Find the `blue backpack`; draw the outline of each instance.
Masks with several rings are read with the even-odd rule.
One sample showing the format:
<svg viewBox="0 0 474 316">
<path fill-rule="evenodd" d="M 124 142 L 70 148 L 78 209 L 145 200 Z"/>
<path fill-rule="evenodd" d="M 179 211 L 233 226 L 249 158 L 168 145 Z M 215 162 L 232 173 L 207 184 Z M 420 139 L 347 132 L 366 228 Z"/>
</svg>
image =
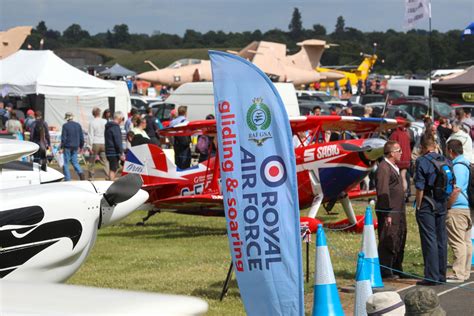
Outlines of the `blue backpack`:
<svg viewBox="0 0 474 316">
<path fill-rule="evenodd" d="M 453 191 L 455 184 L 455 178 L 453 170 L 447 159 L 443 156 L 434 157 L 430 156 L 425 156 L 426 160 L 427 159 L 434 165 L 436 173 L 436 177 L 434 183 L 432 188 L 431 186 L 432 197 L 438 201 L 442 201 L 448 199 Z"/>
</svg>

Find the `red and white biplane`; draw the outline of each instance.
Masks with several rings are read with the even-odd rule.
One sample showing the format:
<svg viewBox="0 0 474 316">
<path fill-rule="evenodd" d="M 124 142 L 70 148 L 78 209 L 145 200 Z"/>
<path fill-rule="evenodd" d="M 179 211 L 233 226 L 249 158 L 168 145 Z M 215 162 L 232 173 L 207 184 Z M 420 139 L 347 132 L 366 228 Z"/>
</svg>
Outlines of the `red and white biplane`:
<svg viewBox="0 0 474 316">
<path fill-rule="evenodd" d="M 378 138 L 365 138 L 406 123 L 401 120 L 391 119 L 330 116 L 303 116 L 290 118 L 291 129 L 299 143 L 295 148 L 297 171 L 299 202 L 300 209 L 310 208 L 308 217 L 315 218 L 322 203 L 327 203 L 333 205 L 335 201 L 340 201 L 347 216 L 347 220 L 325 225 L 335 228 L 342 228 L 350 226 L 353 230 L 360 231 L 363 227 L 363 221 L 356 217 L 349 198 L 374 195 L 374 191 L 360 191 L 357 186 L 372 170 L 377 159 L 382 157 L 385 140 Z M 224 216 L 223 199 L 220 186 L 220 171 L 218 157 L 213 157 L 188 169 L 180 170 L 160 147 L 150 144 L 131 147 L 127 155 L 123 173 L 137 173 L 142 176 L 144 183 L 143 189 L 150 193 L 148 202 L 152 210 L 147 218 L 152 214 L 162 210 L 188 214 L 214 216 Z M 212 136 L 216 134 L 216 124 L 214 120 L 201 120 L 160 131 L 161 135 L 174 136 L 197 135 L 207 135 Z M 350 132 L 363 138 L 328 142 L 324 140 L 326 131 L 337 132 Z M 297 135 L 311 131 L 309 139 L 302 139 Z"/>
</svg>

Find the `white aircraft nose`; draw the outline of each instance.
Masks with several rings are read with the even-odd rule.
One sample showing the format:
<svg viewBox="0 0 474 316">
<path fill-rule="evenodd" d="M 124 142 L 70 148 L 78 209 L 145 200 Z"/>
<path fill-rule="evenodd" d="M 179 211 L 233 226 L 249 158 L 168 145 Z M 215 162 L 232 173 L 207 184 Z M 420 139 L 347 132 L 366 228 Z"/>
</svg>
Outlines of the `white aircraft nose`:
<svg viewBox="0 0 474 316">
<path fill-rule="evenodd" d="M 369 150 L 364 152 L 365 157 L 373 162 L 383 156 L 383 149 L 386 142 L 385 140 L 378 138 L 367 138 L 363 143 L 363 147 L 367 147 L 372 148 Z"/>
<path fill-rule="evenodd" d="M 40 183 L 42 184 L 46 183 L 57 182 L 63 179 L 64 177 L 64 175 L 60 172 L 52 168 L 48 167 L 46 171 L 40 170 Z"/>
<path fill-rule="evenodd" d="M 101 227 L 106 227 L 111 225 L 121 220 L 126 217 L 145 203 L 149 196 L 147 192 L 141 189 L 129 199 L 123 202 L 117 204 L 116 206 L 112 207 L 102 204 L 102 216 Z"/>
</svg>

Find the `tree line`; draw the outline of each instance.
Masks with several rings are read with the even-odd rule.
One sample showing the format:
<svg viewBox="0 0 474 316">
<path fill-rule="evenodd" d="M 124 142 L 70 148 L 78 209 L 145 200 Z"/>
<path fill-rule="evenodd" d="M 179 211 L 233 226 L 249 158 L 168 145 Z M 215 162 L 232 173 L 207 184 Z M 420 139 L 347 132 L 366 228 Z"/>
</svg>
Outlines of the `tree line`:
<svg viewBox="0 0 474 316">
<path fill-rule="evenodd" d="M 114 48 L 135 51 L 154 49 L 221 48 L 225 49 L 230 48 L 237 49 L 242 48 L 253 41 L 270 41 L 282 43 L 286 43 L 290 54 L 298 51 L 297 43 L 306 39 L 319 39 L 338 46 L 332 47 L 324 52 L 321 62 L 324 65 L 358 65 L 361 61 L 360 53 L 376 53 L 383 62 L 377 62 L 375 71 L 379 73 L 404 74 L 420 74 L 427 73 L 430 68 L 430 58 L 433 69 L 452 68 L 464 68 L 474 63 L 474 36 L 469 36 L 461 41 L 461 30 L 453 30 L 443 33 L 435 30 L 431 32 L 431 37 L 428 31 L 422 30 L 411 30 L 407 32 L 400 32 L 390 29 L 384 32 L 363 32 L 355 28 L 346 26 L 343 16 L 338 17 L 333 31 L 330 34 L 322 24 L 315 24 L 309 29 L 304 28 L 299 10 L 295 7 L 287 31 L 276 28 L 265 32 L 259 30 L 242 32 L 209 31 L 204 33 L 189 29 L 185 31 L 183 36 L 158 32 L 151 34 L 134 34 L 129 32 L 128 25 L 124 24 L 115 25 L 112 29 L 105 32 L 92 35 L 78 24 L 72 24 L 62 32 L 48 28 L 45 22 L 41 20 L 23 46 L 31 45 L 34 49 L 40 47 L 40 40 L 44 39 L 44 49 L 54 49 L 87 47 L 96 48 Z"/>
</svg>

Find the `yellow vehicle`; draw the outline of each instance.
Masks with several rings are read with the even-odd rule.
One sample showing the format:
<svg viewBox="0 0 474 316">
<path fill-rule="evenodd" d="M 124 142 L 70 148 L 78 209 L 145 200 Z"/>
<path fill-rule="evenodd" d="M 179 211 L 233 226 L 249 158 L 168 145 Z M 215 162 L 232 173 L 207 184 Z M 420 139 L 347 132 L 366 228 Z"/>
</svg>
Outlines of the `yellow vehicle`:
<svg viewBox="0 0 474 316">
<path fill-rule="evenodd" d="M 345 76 L 343 79 L 338 80 L 339 86 L 343 89 L 346 85 L 348 79 L 353 87 L 357 85 L 358 80 L 365 81 L 367 78 L 371 70 L 377 59 L 377 55 L 372 55 L 364 54 L 363 56 L 364 58 L 361 64 L 357 68 L 357 69 L 346 71 L 339 70 L 334 68 L 330 68 L 318 67 L 316 71 L 323 72 L 337 72 Z M 326 89 L 328 85 L 332 90 L 334 87 L 334 82 L 320 82 L 320 90 Z"/>
</svg>

